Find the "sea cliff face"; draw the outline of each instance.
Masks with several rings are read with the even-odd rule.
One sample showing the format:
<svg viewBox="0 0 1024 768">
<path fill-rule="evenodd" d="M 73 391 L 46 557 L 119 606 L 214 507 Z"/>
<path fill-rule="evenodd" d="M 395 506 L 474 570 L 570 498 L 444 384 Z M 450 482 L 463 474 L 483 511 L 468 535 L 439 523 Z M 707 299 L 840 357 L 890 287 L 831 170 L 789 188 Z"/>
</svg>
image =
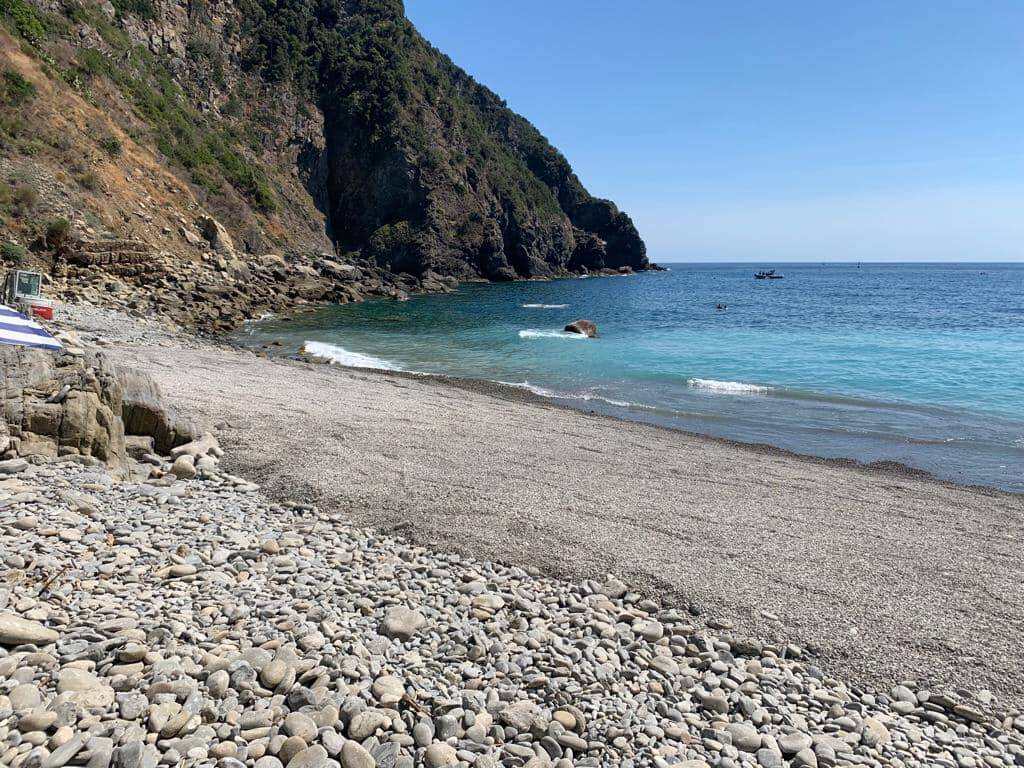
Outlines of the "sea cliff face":
<svg viewBox="0 0 1024 768">
<path fill-rule="evenodd" d="M 270 48 L 250 48 L 248 61 L 268 79 L 299 84 L 323 110 L 326 173 L 314 179 L 312 194 L 325 201 L 330 235 L 341 251 L 359 251 L 390 271 L 504 279 L 550 276 L 572 271 L 625 267 L 641 270 L 647 266 L 645 248 L 630 220 L 609 201 L 597 200 L 587 193 L 567 162 L 530 123 L 507 108 L 505 103 L 428 44 L 405 18 L 401 3 L 387 0 L 334 1 L 329 22 L 317 28 L 317 17 L 304 3 L 288 0 L 263 7 L 249 26 L 250 37 L 287 39 L 291 49 L 302 51 L 299 65 L 280 66 Z M 281 14 L 292 22 L 281 28 Z"/>
<path fill-rule="evenodd" d="M 185 320 L 203 314 L 202 324 L 226 325 L 241 315 L 279 309 L 271 299 L 274 285 L 302 301 L 345 301 L 376 292 L 389 295 L 448 286 L 450 279 L 506 280 L 648 267 L 645 247 L 631 220 L 611 202 L 590 196 L 564 157 L 530 124 L 418 35 L 398 0 L 218 0 L 0 0 L 0 61 L 4 118 L 0 127 L 0 236 L 8 260 L 25 258 L 54 277 L 54 291 L 113 281 L 121 292 Z M 201 310 L 209 300 L 208 285 L 228 308 L 226 318 Z"/>
</svg>

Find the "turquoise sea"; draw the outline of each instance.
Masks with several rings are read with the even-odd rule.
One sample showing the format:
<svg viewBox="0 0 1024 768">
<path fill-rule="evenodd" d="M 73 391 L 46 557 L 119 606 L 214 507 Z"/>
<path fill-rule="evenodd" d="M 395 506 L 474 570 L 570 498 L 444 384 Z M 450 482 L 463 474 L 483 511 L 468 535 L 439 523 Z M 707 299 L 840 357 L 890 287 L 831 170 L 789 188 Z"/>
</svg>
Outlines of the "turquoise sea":
<svg viewBox="0 0 1024 768">
<path fill-rule="evenodd" d="M 951 480 L 1024 492 L 1024 264 L 772 264 L 786 279 L 770 281 L 753 279 L 761 264 L 671 264 L 669 272 L 556 281 L 465 285 L 456 293 L 328 307 L 290 320 L 269 320 L 247 326 L 239 341 L 254 345 L 277 339 L 343 364 L 487 379 L 521 386 L 576 407 L 752 443 L 764 443 L 809 455 L 902 463 Z M 561 327 L 578 317 L 595 320 L 601 338 L 590 340 L 564 333 Z"/>
</svg>

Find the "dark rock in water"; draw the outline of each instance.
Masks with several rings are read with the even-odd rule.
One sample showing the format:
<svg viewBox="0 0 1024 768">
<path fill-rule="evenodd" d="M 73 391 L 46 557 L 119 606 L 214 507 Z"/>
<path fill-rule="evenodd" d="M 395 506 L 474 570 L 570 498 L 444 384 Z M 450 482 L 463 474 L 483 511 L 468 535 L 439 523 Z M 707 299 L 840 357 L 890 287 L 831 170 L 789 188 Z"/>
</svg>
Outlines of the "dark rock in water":
<svg viewBox="0 0 1024 768">
<path fill-rule="evenodd" d="M 580 319 L 565 326 L 564 331 L 584 335 L 590 338 L 595 338 L 597 335 L 596 325 L 592 320 Z"/>
</svg>

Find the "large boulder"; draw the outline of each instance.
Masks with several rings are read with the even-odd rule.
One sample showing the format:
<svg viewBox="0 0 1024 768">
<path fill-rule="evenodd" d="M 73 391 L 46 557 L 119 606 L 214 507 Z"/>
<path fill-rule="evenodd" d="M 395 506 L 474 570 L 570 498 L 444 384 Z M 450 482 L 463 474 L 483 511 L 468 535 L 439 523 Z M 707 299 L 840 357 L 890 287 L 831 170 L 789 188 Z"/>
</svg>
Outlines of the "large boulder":
<svg viewBox="0 0 1024 768">
<path fill-rule="evenodd" d="M 229 258 L 234 258 L 237 253 L 231 236 L 219 221 L 210 216 L 202 215 L 196 219 L 196 226 L 207 241 L 214 252 Z"/>
<path fill-rule="evenodd" d="M 586 336 L 589 338 L 595 338 L 597 334 L 596 324 L 592 320 L 580 319 L 565 326 L 564 331 L 579 334 Z"/>
<path fill-rule="evenodd" d="M 126 435 L 152 436 L 155 450 L 163 456 L 174 448 L 199 438 L 202 432 L 195 423 L 165 405 L 158 385 L 149 375 L 132 369 L 120 368 L 118 372 L 122 388 L 122 416 Z"/>
</svg>

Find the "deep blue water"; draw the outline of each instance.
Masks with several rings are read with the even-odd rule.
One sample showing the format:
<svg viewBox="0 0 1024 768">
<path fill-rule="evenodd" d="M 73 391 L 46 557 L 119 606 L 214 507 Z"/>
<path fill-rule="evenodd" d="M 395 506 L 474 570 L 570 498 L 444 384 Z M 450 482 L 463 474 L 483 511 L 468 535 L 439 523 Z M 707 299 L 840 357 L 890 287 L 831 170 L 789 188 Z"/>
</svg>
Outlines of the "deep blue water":
<svg viewBox="0 0 1024 768">
<path fill-rule="evenodd" d="M 386 300 L 331 307 L 288 321 L 270 320 L 249 327 L 242 340 L 251 343 L 281 340 L 343 363 L 490 379 L 520 385 L 587 409 L 820 456 L 898 461 L 948 479 L 1024 492 L 1024 264 L 918 265 L 775 265 L 786 279 L 773 281 L 753 280 L 757 265 L 700 265 L 671 265 L 671 271 L 630 276 L 491 285 L 466 285 L 452 295 L 415 296 L 403 303 Z M 565 322 L 584 317 L 596 321 L 601 338 L 587 341 L 561 332 Z"/>
</svg>

